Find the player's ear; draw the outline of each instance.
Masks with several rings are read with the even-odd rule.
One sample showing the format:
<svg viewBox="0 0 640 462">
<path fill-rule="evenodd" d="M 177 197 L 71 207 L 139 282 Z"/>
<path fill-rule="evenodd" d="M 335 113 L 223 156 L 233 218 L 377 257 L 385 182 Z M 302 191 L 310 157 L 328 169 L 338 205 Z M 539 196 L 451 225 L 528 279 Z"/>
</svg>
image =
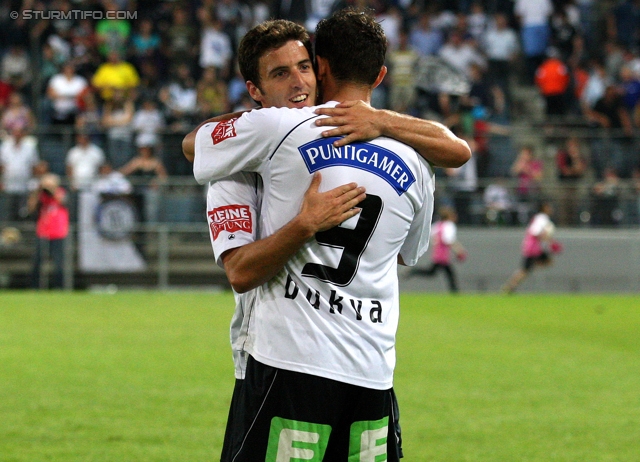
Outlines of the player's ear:
<svg viewBox="0 0 640 462">
<path fill-rule="evenodd" d="M 382 66 L 378 75 L 372 87 L 373 88 L 375 88 L 382 83 L 383 80 L 387 73 L 387 68 L 386 66 Z"/>
<path fill-rule="evenodd" d="M 252 82 L 247 80 L 246 85 L 247 89 L 250 96 L 254 101 L 262 102 L 263 98 L 263 96 L 261 90 Z"/>
<path fill-rule="evenodd" d="M 318 81 L 320 81 L 324 80 L 329 71 L 329 65 L 327 60 L 321 56 L 316 56 L 316 77 Z"/>
</svg>

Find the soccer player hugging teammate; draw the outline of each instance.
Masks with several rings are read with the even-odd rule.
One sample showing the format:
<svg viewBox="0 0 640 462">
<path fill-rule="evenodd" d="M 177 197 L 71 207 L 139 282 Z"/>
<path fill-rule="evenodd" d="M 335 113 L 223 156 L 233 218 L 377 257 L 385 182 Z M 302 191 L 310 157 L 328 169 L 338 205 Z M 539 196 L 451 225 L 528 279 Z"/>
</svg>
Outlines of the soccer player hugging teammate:
<svg viewBox="0 0 640 462">
<path fill-rule="evenodd" d="M 248 229 L 246 219 L 260 210 L 260 236 L 272 237 L 298 218 L 297 212 L 305 207 L 319 177 L 313 173 L 322 170 L 322 190 L 358 191 L 353 182 L 367 187 L 367 199 L 342 214 L 353 214 L 340 225 L 308 236 L 298 250 L 272 277 L 260 282 L 249 312 L 243 314 L 248 330 L 243 347 L 249 354 L 244 384 L 234 394 L 243 404 L 237 406 L 225 439 L 235 460 L 257 460 L 305 454 L 327 460 L 346 460 L 349 454 L 386 454 L 389 419 L 393 419 L 392 379 L 395 335 L 398 317 L 397 258 L 412 265 L 426 248 L 433 201 L 433 174 L 411 148 L 385 137 L 336 149 L 323 138 L 313 108 L 296 110 L 262 109 L 223 123 L 206 122 L 185 138 L 185 156 L 195 156 L 194 173 L 201 183 L 241 172 L 257 172 L 264 181 L 264 197 L 247 216 L 247 210 L 212 217 L 237 217 L 238 223 L 215 227 L 214 246 L 223 233 L 227 241 Z M 319 78 L 325 95 L 334 100 L 323 109 L 330 112 L 338 101 L 369 100 L 372 88 L 383 79 L 386 42 L 381 29 L 369 15 L 346 10 L 319 24 L 317 36 Z M 445 163 L 464 163 L 469 157 L 468 147 L 438 124 L 420 123 L 406 136 L 436 159 L 443 154 Z M 292 68 L 297 75 L 304 67 L 271 66 L 274 73 L 261 74 L 252 94 L 256 100 L 269 94 L 268 76 L 287 77 Z M 401 132 L 412 119 L 384 112 L 384 122 Z M 280 98 L 287 107 L 307 101 L 304 90 Z M 262 57 L 276 55 L 286 47 L 274 43 L 272 52 L 260 56 L 258 69 L 269 69 Z M 396 439 L 389 435 L 389 461 L 398 458 Z M 354 104 L 359 116 L 375 111 L 366 105 Z M 330 115 L 350 120 L 343 105 Z M 341 132 L 331 129 L 325 134 L 342 135 L 354 131 L 353 127 Z M 307 440 L 308 449 L 296 449 L 301 440 Z M 298 45 L 281 56 L 294 56 Z M 350 33 L 333 35 L 346 27 Z M 359 60 L 353 60 L 354 49 Z"/>
</svg>

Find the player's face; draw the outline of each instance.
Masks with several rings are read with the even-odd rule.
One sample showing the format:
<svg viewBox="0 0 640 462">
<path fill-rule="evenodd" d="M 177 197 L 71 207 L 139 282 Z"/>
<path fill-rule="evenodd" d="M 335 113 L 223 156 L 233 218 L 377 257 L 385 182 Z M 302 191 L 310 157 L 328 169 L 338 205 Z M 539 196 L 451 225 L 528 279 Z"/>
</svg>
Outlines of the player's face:
<svg viewBox="0 0 640 462">
<path fill-rule="evenodd" d="M 261 82 L 260 89 L 249 81 L 247 85 L 250 94 L 253 99 L 260 102 L 263 107 L 281 107 L 298 108 L 315 105 L 316 87 L 316 79 L 311 60 L 306 49 L 301 41 L 290 41 L 281 47 L 270 51 L 261 57 L 259 63 Z"/>
</svg>

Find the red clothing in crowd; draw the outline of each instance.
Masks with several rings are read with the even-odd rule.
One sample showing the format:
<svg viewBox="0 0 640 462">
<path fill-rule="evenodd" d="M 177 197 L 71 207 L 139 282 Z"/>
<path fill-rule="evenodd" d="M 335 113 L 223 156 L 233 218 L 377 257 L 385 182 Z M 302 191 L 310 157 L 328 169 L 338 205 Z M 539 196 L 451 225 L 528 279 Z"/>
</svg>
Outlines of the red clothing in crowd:
<svg viewBox="0 0 640 462">
<path fill-rule="evenodd" d="M 543 96 L 560 95 L 565 93 L 569 86 L 570 82 L 570 75 L 567 66 L 560 60 L 556 58 L 549 58 L 541 64 L 536 73 L 535 81 Z"/>
<path fill-rule="evenodd" d="M 64 204 L 64 199 L 66 195 L 64 188 L 59 187 L 54 194 L 44 191 L 39 191 L 39 201 L 40 207 L 36 227 L 36 235 L 40 238 L 52 240 L 55 239 L 62 239 L 67 236 L 69 228 L 69 212 L 67 208 Z"/>
</svg>

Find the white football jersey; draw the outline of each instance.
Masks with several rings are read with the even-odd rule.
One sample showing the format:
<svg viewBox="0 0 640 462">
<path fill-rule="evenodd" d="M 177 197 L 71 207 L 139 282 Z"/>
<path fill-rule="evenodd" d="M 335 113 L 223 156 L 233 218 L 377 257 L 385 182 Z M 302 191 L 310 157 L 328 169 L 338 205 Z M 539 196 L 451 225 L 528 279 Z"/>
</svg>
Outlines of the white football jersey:
<svg viewBox="0 0 640 462">
<path fill-rule="evenodd" d="M 223 267 L 221 256 L 225 251 L 254 242 L 259 236 L 257 214 L 260 207 L 262 192 L 262 183 L 257 174 L 241 172 L 221 180 L 210 183 L 207 192 L 207 218 L 214 255 L 218 265 Z M 242 294 L 234 293 L 236 304 L 230 326 L 230 339 L 235 372 L 235 378 L 244 379 L 246 368 L 246 357 L 245 346 L 247 335 L 249 317 L 256 297 L 256 289 Z"/>
<path fill-rule="evenodd" d="M 315 125 L 314 108 L 292 109 L 267 108 L 250 112 L 230 121 L 206 124 L 197 132 L 194 167 L 195 178 L 202 183 L 242 171 L 258 172 L 265 183 L 260 223 L 265 236 L 272 234 L 298 214 L 305 193 L 315 172 L 322 173 L 321 190 L 325 191 L 352 181 L 366 188 L 367 198 L 357 206 L 362 209 L 358 215 L 330 230 L 319 233 L 301 248 L 280 273 L 258 289 L 256 305 L 249 327 L 247 351 L 259 361 L 271 366 L 315 375 L 374 389 L 386 389 L 392 387 L 395 362 L 395 338 L 399 316 L 399 294 L 397 274 L 397 256 L 401 256 L 406 265 L 414 265 L 427 248 L 433 209 L 434 174 L 413 149 L 392 139 L 382 138 L 335 149 L 331 139 L 321 137 L 322 128 Z"/>
</svg>

